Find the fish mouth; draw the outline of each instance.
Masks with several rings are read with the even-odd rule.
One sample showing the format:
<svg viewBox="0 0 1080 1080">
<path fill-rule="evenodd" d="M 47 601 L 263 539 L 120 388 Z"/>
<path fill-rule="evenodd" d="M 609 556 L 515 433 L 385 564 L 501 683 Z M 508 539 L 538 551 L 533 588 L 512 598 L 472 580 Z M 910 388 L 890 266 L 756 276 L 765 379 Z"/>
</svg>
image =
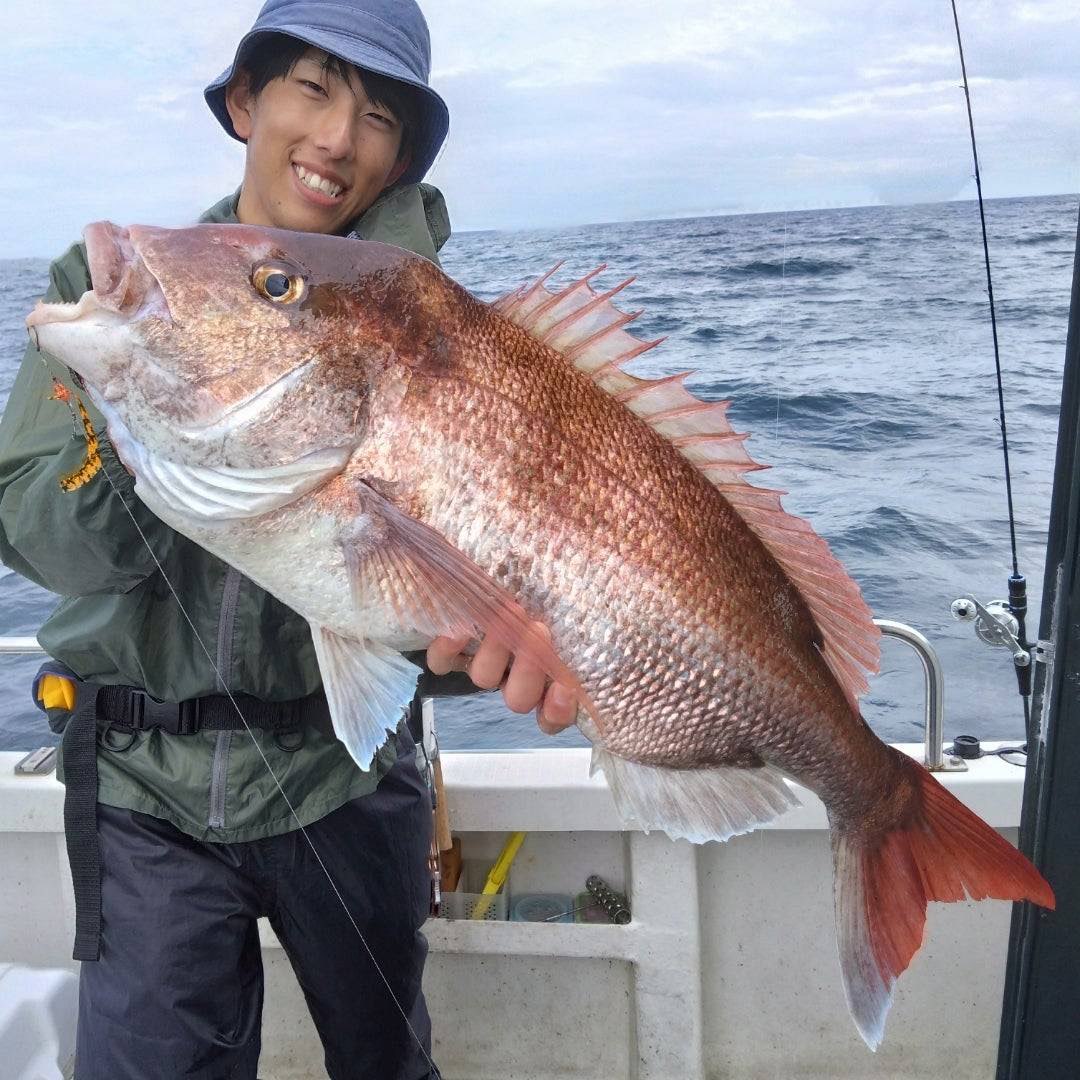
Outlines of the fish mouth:
<svg viewBox="0 0 1080 1080">
<path fill-rule="evenodd" d="M 171 321 L 171 314 L 159 281 L 147 266 L 138 249 L 140 233 L 156 231 L 137 227 L 126 229 L 104 220 L 87 226 L 83 233 L 92 287 L 75 303 L 39 301 L 26 320 L 27 329 L 37 346 L 37 328 L 54 323 L 73 322 L 86 318 L 103 323 L 125 323 L 151 315 Z"/>
</svg>

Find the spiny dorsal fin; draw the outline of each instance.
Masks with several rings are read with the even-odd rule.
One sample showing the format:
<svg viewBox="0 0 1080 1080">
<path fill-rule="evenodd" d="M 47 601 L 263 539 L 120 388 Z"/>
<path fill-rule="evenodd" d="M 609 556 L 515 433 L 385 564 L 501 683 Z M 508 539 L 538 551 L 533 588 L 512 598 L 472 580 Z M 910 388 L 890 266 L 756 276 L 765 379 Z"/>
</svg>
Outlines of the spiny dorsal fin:
<svg viewBox="0 0 1080 1080">
<path fill-rule="evenodd" d="M 880 634 L 858 587 L 807 521 L 784 512 L 779 499 L 783 492 L 751 486 L 744 474 L 768 467 L 752 460 L 744 445 L 747 434 L 734 431 L 726 415 L 729 402 L 703 402 L 682 385 L 690 371 L 657 379 L 641 379 L 623 370 L 625 364 L 664 340 L 643 341 L 622 329 L 642 313 L 621 311 L 610 300 L 635 279 L 629 278 L 603 293 L 593 288 L 592 280 L 607 267 L 601 266 L 556 293 L 545 285 L 562 262 L 540 278 L 492 302 L 492 309 L 559 352 L 668 440 L 709 478 L 720 493 L 763 542 L 801 592 L 822 635 L 821 653 L 856 709 L 858 696 L 868 688 L 866 673 L 878 671 Z"/>
</svg>

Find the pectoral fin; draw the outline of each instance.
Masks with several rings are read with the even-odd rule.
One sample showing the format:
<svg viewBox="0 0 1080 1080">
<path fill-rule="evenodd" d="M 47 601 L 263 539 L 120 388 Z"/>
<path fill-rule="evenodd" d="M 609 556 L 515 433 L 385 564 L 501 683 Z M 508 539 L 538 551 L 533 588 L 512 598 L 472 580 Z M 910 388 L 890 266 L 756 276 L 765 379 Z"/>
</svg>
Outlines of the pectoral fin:
<svg viewBox="0 0 1080 1080">
<path fill-rule="evenodd" d="M 516 656 L 525 656 L 552 679 L 576 690 L 579 704 L 595 718 L 595 710 L 576 676 L 557 655 L 545 631 L 512 595 L 473 561 L 432 528 L 404 514 L 371 488 L 365 488 L 362 494 L 364 525 L 353 541 L 346 542 L 345 553 L 353 589 L 361 609 L 376 598 L 392 608 L 399 623 L 430 637 L 494 638 Z"/>
</svg>

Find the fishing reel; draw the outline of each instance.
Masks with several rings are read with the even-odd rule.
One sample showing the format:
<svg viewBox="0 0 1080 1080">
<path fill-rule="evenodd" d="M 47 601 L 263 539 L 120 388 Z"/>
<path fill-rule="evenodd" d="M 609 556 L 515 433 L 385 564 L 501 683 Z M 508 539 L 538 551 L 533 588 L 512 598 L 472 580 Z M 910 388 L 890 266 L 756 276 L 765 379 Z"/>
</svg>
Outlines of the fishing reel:
<svg viewBox="0 0 1080 1080">
<path fill-rule="evenodd" d="M 1029 724 L 1028 698 L 1031 692 L 1031 667 L 1033 656 L 1032 646 L 1025 641 L 1025 628 L 1015 610 L 1025 611 L 1026 607 L 1021 584 L 1014 587 L 1010 580 L 1010 591 L 1016 594 L 1016 603 L 1002 600 L 992 601 L 984 606 L 971 595 L 953 600 L 950 611 L 957 621 L 973 623 L 976 634 L 988 646 L 1010 648 L 1018 682 L 1018 688 L 1024 703 L 1025 729 Z M 972 736 L 957 736 L 951 751 L 960 758 L 977 758 L 992 753 L 1013 764 L 1022 764 L 1008 755 L 1026 755 L 1028 742 L 1016 747 L 1003 747 L 989 751 L 982 750 L 978 739 Z"/>
<path fill-rule="evenodd" d="M 954 618 L 962 622 L 972 622 L 977 636 L 985 643 L 993 647 L 1005 647 L 1011 650 L 1014 665 L 1018 668 L 1028 668 L 1031 662 L 1031 654 L 1019 638 L 1021 627 L 1019 621 L 1012 611 L 1008 601 L 995 600 L 984 606 L 971 595 L 954 600 L 951 605 L 951 612 Z"/>
</svg>

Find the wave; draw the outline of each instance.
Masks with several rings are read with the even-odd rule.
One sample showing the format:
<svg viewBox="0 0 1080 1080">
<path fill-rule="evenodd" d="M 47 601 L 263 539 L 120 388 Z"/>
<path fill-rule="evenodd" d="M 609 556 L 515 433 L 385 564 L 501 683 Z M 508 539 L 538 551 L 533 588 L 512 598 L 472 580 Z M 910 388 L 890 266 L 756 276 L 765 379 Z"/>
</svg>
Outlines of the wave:
<svg viewBox="0 0 1080 1080">
<path fill-rule="evenodd" d="M 755 277 L 765 278 L 830 276 L 846 272 L 853 269 L 852 265 L 842 261 L 795 256 L 786 260 L 754 260 L 738 265 L 729 266 L 718 271 L 721 276 L 738 278 Z"/>
<path fill-rule="evenodd" d="M 1033 416 L 1052 420 L 1056 420 L 1060 414 L 1060 407 L 1057 401 L 1050 400 L 1040 402 L 1029 402 L 1012 406 L 1016 411 Z"/>
<path fill-rule="evenodd" d="M 875 243 L 881 242 L 882 238 L 876 235 L 867 235 L 853 236 L 837 235 L 824 238 L 828 246 L 834 246 L 852 248 L 868 248 Z"/>
<path fill-rule="evenodd" d="M 938 558 L 968 558 L 988 546 L 986 538 L 976 531 L 964 525 L 954 517 L 942 521 L 929 514 L 915 514 L 893 506 L 880 505 L 830 537 L 831 545 L 838 556 L 870 554 L 892 558 L 906 554 L 928 554 Z"/>
<path fill-rule="evenodd" d="M 1041 232 L 1019 237 L 1012 241 L 1016 246 L 1035 246 L 1050 243 L 1058 242 L 1067 239 L 1066 235 L 1058 232 Z"/>
<path fill-rule="evenodd" d="M 729 328 L 710 325 L 696 327 L 688 336 L 695 341 L 708 342 L 737 339 L 741 335 L 741 331 Z"/>
<path fill-rule="evenodd" d="M 932 440 L 937 434 L 937 414 L 924 408 L 913 408 L 911 403 L 877 394 L 847 394 L 835 391 L 778 394 L 778 387 L 755 383 L 752 387 L 734 380 L 723 384 L 714 382 L 698 383 L 692 386 L 693 393 L 705 400 L 731 399 L 732 403 L 732 420 L 736 429 L 756 433 L 771 433 L 777 424 L 801 445 L 834 454 L 891 452 L 917 441 Z"/>
<path fill-rule="evenodd" d="M 799 420 L 813 426 L 827 420 L 831 426 L 838 418 L 850 424 L 859 420 L 884 424 L 897 422 L 886 418 L 899 413 L 899 403 L 884 399 L 877 395 L 855 395 L 831 391 L 821 392 L 779 393 L 781 416 L 789 421 Z M 733 381 L 726 384 L 708 383 L 699 386 L 696 391 L 702 397 L 710 400 L 730 397 L 738 404 L 741 416 L 750 418 L 762 416 L 774 419 L 777 407 L 778 387 L 763 385 L 759 382 L 750 385 Z"/>
</svg>

